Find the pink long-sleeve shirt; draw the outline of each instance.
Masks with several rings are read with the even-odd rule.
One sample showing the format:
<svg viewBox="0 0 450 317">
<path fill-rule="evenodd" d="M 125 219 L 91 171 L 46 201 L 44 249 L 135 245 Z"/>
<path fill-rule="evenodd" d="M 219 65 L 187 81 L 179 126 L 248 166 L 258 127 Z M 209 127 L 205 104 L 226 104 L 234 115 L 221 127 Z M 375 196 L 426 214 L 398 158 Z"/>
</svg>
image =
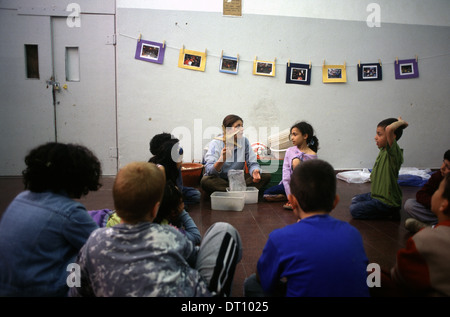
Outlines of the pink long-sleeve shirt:
<svg viewBox="0 0 450 317">
<path fill-rule="evenodd" d="M 297 146 L 292 146 L 286 150 L 283 165 L 282 176 L 282 180 L 280 184 L 282 183 L 284 187 L 287 197 L 290 193 L 290 189 L 289 182 L 290 184 L 291 175 L 293 171 L 292 166 L 292 160 L 296 158 L 300 158 L 300 161 L 304 161 L 312 159 L 317 159 L 317 154 L 311 155 L 313 154 L 307 154 L 299 150 Z"/>
</svg>

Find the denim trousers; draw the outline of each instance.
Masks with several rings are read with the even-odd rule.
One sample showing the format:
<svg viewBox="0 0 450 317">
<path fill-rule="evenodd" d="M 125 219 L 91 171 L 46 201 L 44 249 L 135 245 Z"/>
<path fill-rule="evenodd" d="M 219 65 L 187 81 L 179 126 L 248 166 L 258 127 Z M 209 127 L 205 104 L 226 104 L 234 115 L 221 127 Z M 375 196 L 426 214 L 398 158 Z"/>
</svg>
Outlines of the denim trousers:
<svg viewBox="0 0 450 317">
<path fill-rule="evenodd" d="M 396 207 L 388 205 L 371 196 L 371 192 L 363 194 L 360 194 L 353 197 L 350 206 L 350 213 L 354 219 L 374 219 L 399 218 L 400 207 Z"/>
</svg>

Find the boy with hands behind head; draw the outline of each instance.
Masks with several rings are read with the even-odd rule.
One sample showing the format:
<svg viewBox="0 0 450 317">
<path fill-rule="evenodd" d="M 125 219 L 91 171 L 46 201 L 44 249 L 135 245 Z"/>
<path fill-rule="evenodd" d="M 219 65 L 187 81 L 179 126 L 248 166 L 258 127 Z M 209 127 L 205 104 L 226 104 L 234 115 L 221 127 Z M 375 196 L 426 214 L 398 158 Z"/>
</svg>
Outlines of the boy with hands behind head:
<svg viewBox="0 0 450 317">
<path fill-rule="evenodd" d="M 400 168 L 403 162 L 403 154 L 397 142 L 402 135 L 404 129 L 409 124 L 400 117 L 397 119 L 393 118 L 389 118 L 382 121 L 377 125 L 375 140 L 377 146 L 380 150 L 371 173 L 371 192 L 363 194 L 357 195 L 353 198 L 350 207 L 350 212 L 353 218 L 358 219 L 377 219 L 388 218 L 396 220 L 400 218 L 400 210 L 402 202 L 402 192 L 398 183 L 398 176 Z"/>
</svg>

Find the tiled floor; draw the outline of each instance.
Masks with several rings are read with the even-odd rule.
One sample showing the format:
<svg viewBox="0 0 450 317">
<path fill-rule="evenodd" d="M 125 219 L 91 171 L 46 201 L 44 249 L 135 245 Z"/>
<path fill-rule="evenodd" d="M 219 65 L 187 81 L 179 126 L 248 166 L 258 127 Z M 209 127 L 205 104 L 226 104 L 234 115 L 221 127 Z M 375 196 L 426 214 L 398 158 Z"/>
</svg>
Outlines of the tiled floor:
<svg viewBox="0 0 450 317">
<path fill-rule="evenodd" d="M 262 202 L 255 204 L 247 204 L 241 212 L 211 210 L 211 202 L 207 199 L 188 207 L 188 211 L 203 235 L 209 226 L 218 221 L 228 222 L 237 228 L 241 236 L 243 245 L 243 257 L 236 270 L 233 287 L 232 296 L 237 297 L 243 296 L 243 283 L 246 277 L 255 271 L 256 264 L 270 232 L 275 229 L 293 223 L 295 219 L 291 211 L 283 209 L 282 203 L 272 203 Z M 341 199 L 336 209 L 332 211 L 331 216 L 348 222 L 359 230 L 362 235 L 367 255 L 370 263 L 377 263 L 383 268 L 390 268 L 395 262 L 395 256 L 398 249 L 404 247 L 406 240 L 411 234 L 404 228 L 404 218 L 400 221 L 376 221 L 352 220 L 348 208 L 352 197 L 357 194 L 370 191 L 370 184 L 351 184 L 338 180 L 338 193 Z M 111 189 L 113 181 L 113 177 L 104 177 L 103 186 L 99 191 L 90 193 L 80 201 L 90 210 L 94 209 L 113 208 Z M 14 196 L 22 190 L 23 186 L 20 178 L 0 178 L 0 216 Z M 402 187 L 404 201 L 409 198 L 414 197 L 417 187 Z"/>
</svg>

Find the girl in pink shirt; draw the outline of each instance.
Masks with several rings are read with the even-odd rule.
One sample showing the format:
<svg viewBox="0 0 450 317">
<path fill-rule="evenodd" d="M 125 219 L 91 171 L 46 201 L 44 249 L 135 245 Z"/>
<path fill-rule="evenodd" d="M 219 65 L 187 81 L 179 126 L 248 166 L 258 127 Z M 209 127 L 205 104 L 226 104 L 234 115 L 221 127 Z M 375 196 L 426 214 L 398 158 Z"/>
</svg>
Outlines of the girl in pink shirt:
<svg viewBox="0 0 450 317">
<path fill-rule="evenodd" d="M 283 164 L 282 179 L 279 184 L 269 188 L 264 193 L 264 198 L 268 201 L 286 201 L 290 191 L 289 183 L 291 178 L 291 175 L 295 167 L 303 161 L 311 159 L 317 159 L 318 143 L 318 139 L 314 134 L 314 129 L 310 124 L 304 121 L 302 121 L 293 125 L 290 130 L 290 136 L 293 146 L 288 148 L 286 151 Z M 293 209 L 288 201 L 283 207 L 286 209 Z"/>
</svg>

